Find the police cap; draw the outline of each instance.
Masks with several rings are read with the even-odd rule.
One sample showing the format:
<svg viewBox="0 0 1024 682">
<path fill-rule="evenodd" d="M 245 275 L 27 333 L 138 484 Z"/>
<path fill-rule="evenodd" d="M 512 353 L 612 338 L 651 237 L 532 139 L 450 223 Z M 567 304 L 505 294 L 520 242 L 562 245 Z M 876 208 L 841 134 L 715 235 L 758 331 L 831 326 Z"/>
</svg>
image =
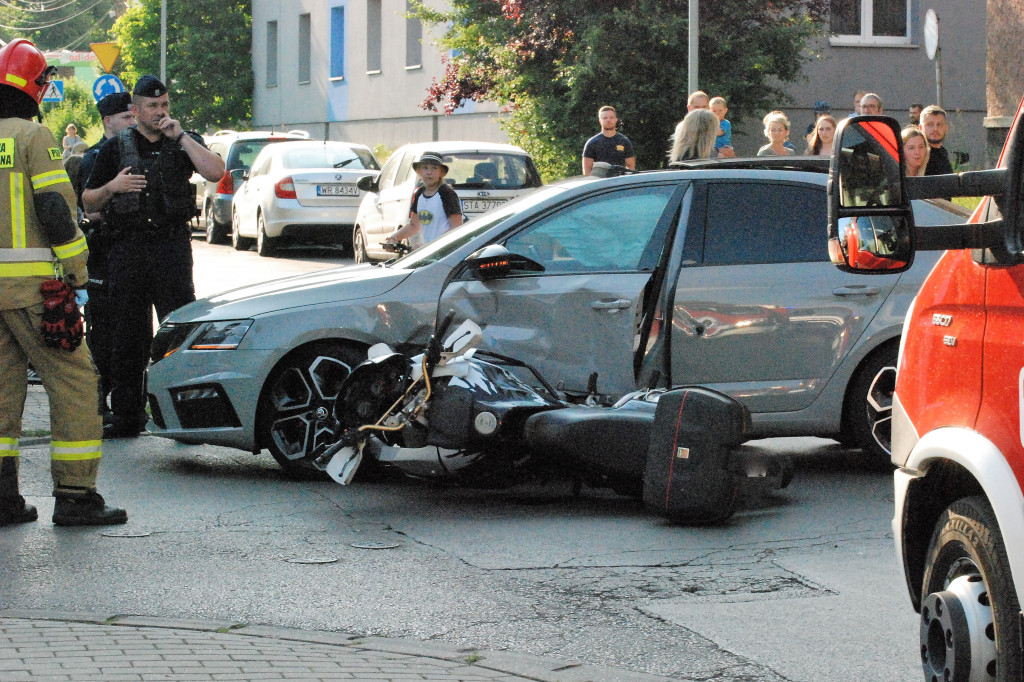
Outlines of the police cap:
<svg viewBox="0 0 1024 682">
<path fill-rule="evenodd" d="M 97 103 L 97 109 L 102 117 L 114 115 L 131 110 L 131 96 L 125 92 L 108 94 Z"/>
<path fill-rule="evenodd" d="M 160 97 L 166 93 L 167 89 L 163 83 L 155 76 L 146 74 L 138 79 L 133 90 L 133 95 L 151 98 L 155 98 Z"/>
</svg>

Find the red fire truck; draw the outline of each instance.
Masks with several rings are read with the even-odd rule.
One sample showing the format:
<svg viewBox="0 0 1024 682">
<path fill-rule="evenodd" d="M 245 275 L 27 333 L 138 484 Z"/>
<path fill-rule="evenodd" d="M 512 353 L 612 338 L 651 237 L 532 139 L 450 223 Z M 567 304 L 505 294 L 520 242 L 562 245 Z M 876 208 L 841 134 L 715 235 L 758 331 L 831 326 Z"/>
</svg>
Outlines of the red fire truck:
<svg viewBox="0 0 1024 682">
<path fill-rule="evenodd" d="M 1020 108 L 996 169 L 930 177 L 909 177 L 904 174 L 900 130 L 893 118 L 865 116 L 848 119 L 839 126 L 830 177 L 829 248 L 833 262 L 842 269 L 863 274 L 900 271 L 909 267 L 917 250 L 945 250 L 908 311 L 899 353 L 894 393 L 892 378 L 879 375 L 873 394 L 876 402 L 891 406 L 892 463 L 896 464 L 894 534 L 911 601 L 920 615 L 920 648 L 925 680 L 1020 680 L 1022 675 L 1021 606 L 1024 601 L 1024 335 L 1024 120 Z M 967 225 L 915 227 L 911 199 L 984 196 Z"/>
</svg>

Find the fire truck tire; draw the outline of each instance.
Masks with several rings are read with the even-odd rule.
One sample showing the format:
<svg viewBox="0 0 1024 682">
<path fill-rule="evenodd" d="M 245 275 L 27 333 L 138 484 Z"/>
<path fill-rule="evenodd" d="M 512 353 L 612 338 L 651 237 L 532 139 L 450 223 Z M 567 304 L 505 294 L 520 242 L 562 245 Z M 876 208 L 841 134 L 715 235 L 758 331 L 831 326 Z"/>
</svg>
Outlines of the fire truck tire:
<svg viewBox="0 0 1024 682">
<path fill-rule="evenodd" d="M 922 587 L 920 642 L 925 680 L 961 680 L 972 682 L 984 680 L 1019 680 L 1021 673 L 1020 610 L 1001 534 L 993 511 L 985 498 L 977 496 L 956 500 L 938 518 L 926 557 Z"/>
</svg>

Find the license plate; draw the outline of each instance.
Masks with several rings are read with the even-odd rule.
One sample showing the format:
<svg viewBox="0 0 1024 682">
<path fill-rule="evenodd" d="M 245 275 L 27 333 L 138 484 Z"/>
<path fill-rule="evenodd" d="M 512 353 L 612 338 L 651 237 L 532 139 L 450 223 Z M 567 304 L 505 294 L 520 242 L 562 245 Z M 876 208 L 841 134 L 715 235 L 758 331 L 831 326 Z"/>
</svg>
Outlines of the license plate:
<svg viewBox="0 0 1024 682">
<path fill-rule="evenodd" d="M 467 199 L 462 201 L 463 212 L 472 213 L 477 213 L 486 211 L 501 205 L 507 201 L 503 199 L 489 200 L 479 200 Z"/>
<path fill-rule="evenodd" d="M 329 185 L 317 185 L 317 196 L 359 196 L 360 190 L 354 185 L 333 184 Z"/>
</svg>

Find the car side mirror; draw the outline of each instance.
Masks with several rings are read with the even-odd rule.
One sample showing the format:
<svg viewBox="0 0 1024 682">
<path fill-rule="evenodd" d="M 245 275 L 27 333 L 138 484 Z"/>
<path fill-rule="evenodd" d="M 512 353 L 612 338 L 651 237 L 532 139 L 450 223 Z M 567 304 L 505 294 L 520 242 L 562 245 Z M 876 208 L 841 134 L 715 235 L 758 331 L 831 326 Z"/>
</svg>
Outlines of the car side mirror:
<svg viewBox="0 0 1024 682">
<path fill-rule="evenodd" d="M 232 169 L 230 173 L 233 183 L 237 185 L 243 182 L 249 178 L 249 171 L 245 169 Z"/>
<path fill-rule="evenodd" d="M 490 244 L 467 256 L 464 262 L 476 279 L 487 281 L 504 277 L 514 271 L 543 272 L 545 268 L 539 263 L 527 257 L 510 252 L 506 247 L 500 244 Z"/>
<path fill-rule="evenodd" d="M 911 266 L 913 259 L 913 211 L 907 194 L 904 190 L 902 140 L 898 123 L 889 117 L 859 116 L 842 120 L 836 132 L 836 140 L 830 165 L 828 245 L 831 261 L 843 271 L 890 273 L 903 271 Z"/>
<path fill-rule="evenodd" d="M 379 192 L 378 178 L 371 176 L 364 176 L 358 180 L 356 184 L 359 189 L 365 192 L 370 192 L 375 193 Z"/>
</svg>

